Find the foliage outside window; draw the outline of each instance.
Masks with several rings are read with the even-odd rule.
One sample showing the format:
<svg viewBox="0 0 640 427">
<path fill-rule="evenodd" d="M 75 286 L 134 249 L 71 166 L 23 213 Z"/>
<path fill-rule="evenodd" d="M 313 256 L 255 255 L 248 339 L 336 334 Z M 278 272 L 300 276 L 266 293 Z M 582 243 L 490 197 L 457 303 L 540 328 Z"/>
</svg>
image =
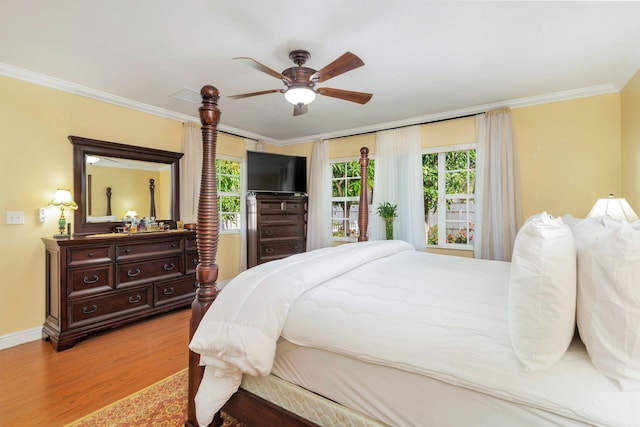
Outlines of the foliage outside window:
<svg viewBox="0 0 640 427">
<path fill-rule="evenodd" d="M 332 169 L 332 213 L 331 217 L 332 225 L 332 234 L 334 240 L 354 240 L 359 236 L 358 219 L 359 198 L 361 183 L 361 168 L 358 160 L 353 160 L 349 161 L 340 161 L 331 163 Z M 368 178 L 367 183 L 369 194 L 371 196 L 373 190 L 374 170 L 374 160 L 370 158 L 368 169 Z M 370 204 L 372 196 L 368 198 Z"/>
<path fill-rule="evenodd" d="M 237 161 L 225 159 L 216 159 L 216 174 L 218 194 L 218 205 L 220 220 L 220 231 L 236 231 L 240 230 L 241 223 L 240 214 L 240 203 L 241 187 L 240 183 L 241 177 L 241 163 Z"/>
<path fill-rule="evenodd" d="M 434 246 L 457 248 L 473 248 L 475 217 L 475 208 L 476 150 L 472 149 L 461 149 L 444 152 L 427 153 L 422 156 L 424 201 L 426 217 L 425 224 L 427 239 L 427 245 Z"/>
</svg>

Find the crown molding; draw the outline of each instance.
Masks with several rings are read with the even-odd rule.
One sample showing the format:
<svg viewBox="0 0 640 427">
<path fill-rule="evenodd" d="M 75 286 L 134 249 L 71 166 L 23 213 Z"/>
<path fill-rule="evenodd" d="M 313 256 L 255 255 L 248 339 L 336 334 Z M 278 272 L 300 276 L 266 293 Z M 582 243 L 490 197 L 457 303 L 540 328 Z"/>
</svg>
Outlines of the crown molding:
<svg viewBox="0 0 640 427">
<path fill-rule="evenodd" d="M 292 145 L 303 142 L 306 142 L 318 139 L 329 139 L 374 132 L 389 129 L 433 122 L 477 114 L 503 107 L 518 108 L 585 97 L 614 93 L 620 91 L 612 84 L 604 84 L 580 89 L 562 91 L 544 95 L 516 99 L 495 103 L 476 106 L 406 119 L 391 122 L 381 123 L 363 127 L 342 130 L 330 133 L 313 135 L 307 137 L 280 141 L 278 145 Z"/>
<path fill-rule="evenodd" d="M 251 139 L 260 140 L 279 146 L 293 145 L 320 139 L 329 139 L 365 133 L 369 133 L 387 129 L 426 123 L 485 112 L 494 109 L 503 107 L 518 108 L 547 103 L 618 92 L 613 84 L 604 84 L 584 88 L 557 92 L 544 95 L 529 97 L 482 105 L 389 122 L 319 134 L 286 140 L 278 140 L 221 124 L 217 127 L 220 131 Z M 146 113 L 184 122 L 201 123 L 198 117 L 184 114 L 142 103 L 66 81 L 6 64 L 0 63 L 0 74 L 9 77 L 91 98 Z"/>
</svg>

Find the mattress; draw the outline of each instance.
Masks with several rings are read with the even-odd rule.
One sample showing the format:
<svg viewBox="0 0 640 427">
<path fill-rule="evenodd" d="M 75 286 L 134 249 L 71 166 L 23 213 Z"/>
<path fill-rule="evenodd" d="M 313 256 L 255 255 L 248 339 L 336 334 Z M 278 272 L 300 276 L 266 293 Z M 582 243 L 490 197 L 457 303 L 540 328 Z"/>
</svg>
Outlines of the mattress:
<svg viewBox="0 0 640 427">
<path fill-rule="evenodd" d="M 389 367 L 365 362 L 320 349 L 298 346 L 285 340 L 280 340 L 271 376 L 255 376 L 245 375 L 241 387 L 322 426 L 375 426 L 420 427 L 427 426 L 452 427 L 471 426 L 480 427 L 521 426 L 565 426 L 569 427 L 590 425 L 578 421 L 453 385 L 424 376 Z M 577 341 L 572 344 L 572 351 L 584 352 L 584 347 Z"/>
</svg>

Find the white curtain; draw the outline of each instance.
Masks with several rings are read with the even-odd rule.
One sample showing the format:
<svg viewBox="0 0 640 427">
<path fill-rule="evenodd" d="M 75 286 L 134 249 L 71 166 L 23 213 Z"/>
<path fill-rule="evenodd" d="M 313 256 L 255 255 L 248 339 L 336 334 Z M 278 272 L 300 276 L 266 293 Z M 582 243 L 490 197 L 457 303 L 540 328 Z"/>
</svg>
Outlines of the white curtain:
<svg viewBox="0 0 640 427">
<path fill-rule="evenodd" d="M 243 271 L 247 269 L 247 214 L 246 210 L 247 190 L 247 176 L 246 157 L 241 166 L 241 177 L 240 200 L 240 271 Z M 245 150 L 250 150 L 255 151 L 256 141 L 248 138 L 244 138 L 244 142 Z"/>
<path fill-rule="evenodd" d="M 261 140 L 257 140 L 246 138 L 244 138 L 245 144 L 245 149 L 249 151 L 265 152 L 265 141 Z"/>
<path fill-rule="evenodd" d="M 180 163 L 180 219 L 185 223 L 197 223 L 198 208 L 202 162 L 202 138 L 200 126 L 194 123 L 184 123 L 182 134 L 182 151 L 184 154 Z"/>
<path fill-rule="evenodd" d="M 510 261 L 514 243 L 521 216 L 521 207 L 516 147 L 513 135 L 510 109 L 503 108 L 477 115 L 477 160 L 476 193 L 481 196 L 476 199 L 476 232 L 474 246 L 474 254 L 476 258 Z"/>
<path fill-rule="evenodd" d="M 384 221 L 375 213 L 379 203 L 387 202 L 398 205 L 398 216 L 394 223 L 394 238 L 407 241 L 419 250 L 424 250 L 426 244 L 422 168 L 420 145 L 420 126 L 411 126 L 391 130 L 376 132 L 374 189 L 372 213 L 370 217 L 371 231 L 370 240 L 385 239 Z"/>
<path fill-rule="evenodd" d="M 310 166 L 310 179 L 308 205 L 307 238 L 307 251 L 327 247 L 331 245 L 331 174 L 329 162 L 328 147 L 328 141 L 324 140 L 322 141 L 318 140 L 313 143 Z"/>
</svg>

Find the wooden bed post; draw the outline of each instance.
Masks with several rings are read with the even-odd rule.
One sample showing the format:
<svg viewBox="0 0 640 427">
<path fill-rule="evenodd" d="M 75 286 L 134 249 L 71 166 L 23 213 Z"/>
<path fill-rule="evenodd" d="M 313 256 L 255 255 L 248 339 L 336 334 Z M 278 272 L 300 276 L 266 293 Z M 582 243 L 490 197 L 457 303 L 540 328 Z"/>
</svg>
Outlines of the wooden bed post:
<svg viewBox="0 0 640 427">
<path fill-rule="evenodd" d="M 150 201 L 150 210 L 149 217 L 151 217 L 155 218 L 156 216 L 155 195 L 155 179 L 149 179 Z"/>
<path fill-rule="evenodd" d="M 221 114 L 217 106 L 219 91 L 214 86 L 206 85 L 201 89 L 202 105 L 199 109 L 201 124 L 203 147 L 202 170 L 198 210 L 197 237 L 197 244 L 199 264 L 196 269 L 196 297 L 192 305 L 192 309 L 190 325 L 190 339 L 192 338 L 199 323 L 209 307 L 215 299 L 219 291 L 216 285 L 218 274 L 218 267 L 215 262 L 218 244 L 219 221 L 216 178 L 215 180 L 215 165 L 217 134 L 217 128 Z M 204 368 L 199 365 L 199 354 L 189 351 L 189 362 L 188 412 L 185 426 L 197 426 L 195 406 L 195 396 L 203 376 Z M 212 425 L 217 425 L 221 422 L 218 413 L 213 421 Z"/>
<path fill-rule="evenodd" d="M 359 231 L 358 242 L 368 241 L 367 233 L 368 223 L 368 168 L 369 162 L 368 155 L 369 151 L 368 147 L 362 147 L 360 151 L 361 156 L 359 161 L 361 169 L 361 179 L 360 194 L 358 216 L 358 221 Z"/>
</svg>

